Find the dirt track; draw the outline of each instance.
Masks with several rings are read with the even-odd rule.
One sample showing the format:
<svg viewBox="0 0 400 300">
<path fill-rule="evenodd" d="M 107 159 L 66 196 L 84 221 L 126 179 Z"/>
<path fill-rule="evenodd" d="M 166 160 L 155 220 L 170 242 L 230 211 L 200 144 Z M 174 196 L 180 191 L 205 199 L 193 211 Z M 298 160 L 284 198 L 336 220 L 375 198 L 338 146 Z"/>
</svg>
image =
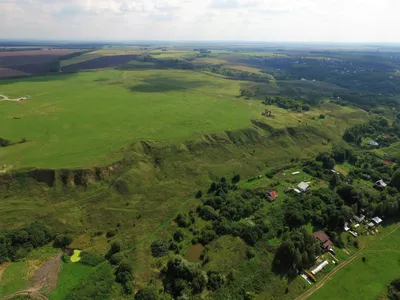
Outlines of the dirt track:
<svg viewBox="0 0 400 300">
<path fill-rule="evenodd" d="M 0 299 L 2 300 L 11 299 L 16 296 L 21 295 L 29 295 L 32 299 L 47 300 L 49 299 L 40 293 L 41 289 L 45 289 L 46 291 L 50 291 L 56 288 L 58 277 L 59 272 L 61 267 L 61 259 L 62 253 L 59 253 L 54 257 L 45 262 L 42 267 L 41 267 L 36 271 L 34 276 L 32 285 L 27 289 L 19 291 L 4 297 Z"/>
<path fill-rule="evenodd" d="M 313 294 L 319 289 L 339 271 L 345 267 L 357 258 L 359 258 L 366 250 L 380 241 L 386 237 L 390 235 L 400 228 L 400 224 L 399 224 L 391 231 L 380 237 L 381 238 L 372 243 L 368 245 L 358 252 L 352 257 L 351 258 L 340 265 L 327 276 L 324 279 L 317 283 L 310 289 L 300 296 L 295 299 L 296 300 L 304 300 L 311 296 Z"/>
<path fill-rule="evenodd" d="M 11 101 L 18 102 L 29 99 L 31 97 L 27 96 L 14 99 L 10 99 L 8 96 L 2 95 L 0 93 L 0 98 L 3 98 L 1 99 L 0 100 L 1 101 Z"/>
</svg>

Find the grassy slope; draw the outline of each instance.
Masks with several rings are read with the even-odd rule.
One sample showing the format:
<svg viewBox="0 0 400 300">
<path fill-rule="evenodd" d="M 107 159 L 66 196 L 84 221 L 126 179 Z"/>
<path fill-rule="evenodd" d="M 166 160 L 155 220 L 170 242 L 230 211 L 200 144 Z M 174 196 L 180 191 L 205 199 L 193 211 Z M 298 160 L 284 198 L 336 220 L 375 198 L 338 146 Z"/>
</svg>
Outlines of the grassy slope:
<svg viewBox="0 0 400 300">
<path fill-rule="evenodd" d="M 398 277 L 400 268 L 399 264 L 400 260 L 400 254 L 399 250 L 400 244 L 400 229 L 368 249 L 362 256 L 366 258 L 366 263 L 362 262 L 361 257 L 357 259 L 340 271 L 327 283 L 313 294 L 309 299 L 375 299 L 384 292 L 388 284 L 394 279 Z"/>
<path fill-rule="evenodd" d="M 196 72 L 159 70 L 143 71 L 111 71 L 89 72 L 70 75 L 39 77 L 14 81 L 3 81 L 0 87 L 1 93 L 11 96 L 32 95 L 31 99 L 23 103 L 0 102 L 0 135 L 13 140 L 18 140 L 25 137 L 30 142 L 0 150 L 0 165 L 5 164 L 20 167 L 26 166 L 47 167 L 68 167 L 89 166 L 115 161 L 117 156 L 108 155 L 135 140 L 185 140 L 205 133 L 249 127 L 249 119 L 259 114 L 261 107 L 259 103 L 236 98 L 241 82 L 213 78 Z M 15 115 L 22 119 L 14 120 Z"/>
<path fill-rule="evenodd" d="M 22 261 L 17 263 L 13 263 L 8 266 L 3 273 L 0 282 L 0 297 L 16 292 L 16 291 L 24 289 L 28 284 L 27 271 L 28 273 L 28 262 Z"/>
</svg>

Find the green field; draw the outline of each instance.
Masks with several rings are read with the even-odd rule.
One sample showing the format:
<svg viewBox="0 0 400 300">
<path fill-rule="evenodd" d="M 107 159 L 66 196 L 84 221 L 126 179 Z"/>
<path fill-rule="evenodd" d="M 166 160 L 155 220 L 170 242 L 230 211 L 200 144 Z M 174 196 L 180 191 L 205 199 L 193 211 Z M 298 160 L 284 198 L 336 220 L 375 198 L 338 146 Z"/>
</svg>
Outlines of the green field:
<svg viewBox="0 0 400 300">
<path fill-rule="evenodd" d="M 62 263 L 62 267 L 59 276 L 57 284 L 57 288 L 48 294 L 49 299 L 54 300 L 60 300 L 65 299 L 68 294 L 91 272 L 95 269 L 94 268 L 84 265 L 80 263 Z"/>
<path fill-rule="evenodd" d="M 394 233 L 383 239 L 376 244 L 367 249 L 360 257 L 356 259 L 338 273 L 322 287 L 315 292 L 309 299 L 347 299 L 351 300 L 362 299 L 377 299 L 378 296 L 386 292 L 387 285 L 399 276 L 400 250 L 400 231 L 398 228 Z M 362 257 L 366 257 L 366 262 L 362 262 Z"/>
<path fill-rule="evenodd" d="M 66 75 L 37 77 L 27 79 L 1 82 L 0 93 L 13 97 L 29 94 L 32 98 L 22 103 L 4 101 L 0 103 L 0 136 L 15 141 L 26 137 L 27 143 L 0 149 L 0 165 L 11 165 L 15 167 L 81 167 L 112 162 L 119 158 L 119 149 L 137 140 L 148 140 L 175 141 L 191 139 L 202 134 L 249 127 L 251 118 L 259 115 L 262 107 L 260 103 L 236 98 L 242 82 L 221 79 L 190 71 L 149 70 L 141 71 L 122 71 L 110 70 Z"/>
<path fill-rule="evenodd" d="M 22 262 L 13 263 L 8 266 L 4 271 L 0 279 L 0 297 L 2 297 L 23 289 L 28 285 L 27 270 L 28 272 L 28 263 L 24 261 L 20 261 Z"/>
</svg>

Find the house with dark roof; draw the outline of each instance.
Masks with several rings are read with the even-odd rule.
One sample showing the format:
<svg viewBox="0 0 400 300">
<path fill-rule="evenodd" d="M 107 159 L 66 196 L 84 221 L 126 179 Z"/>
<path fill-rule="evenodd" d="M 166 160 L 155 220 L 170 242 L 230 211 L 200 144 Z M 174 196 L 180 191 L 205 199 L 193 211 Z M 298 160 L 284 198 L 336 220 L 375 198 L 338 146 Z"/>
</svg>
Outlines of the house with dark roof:
<svg viewBox="0 0 400 300">
<path fill-rule="evenodd" d="M 273 201 L 277 198 L 278 198 L 278 192 L 276 191 L 269 191 L 267 194 L 267 196 L 268 200 L 272 202 Z"/>
<path fill-rule="evenodd" d="M 388 185 L 382 180 L 383 179 L 379 180 L 376 183 L 375 181 L 374 188 L 380 190 L 386 189 L 384 188 Z"/>
<path fill-rule="evenodd" d="M 332 241 L 330 241 L 329 237 L 322 231 L 317 231 L 319 232 L 314 232 L 313 235 L 319 242 L 321 247 L 324 251 L 329 251 L 332 247 L 333 244 Z"/>
</svg>

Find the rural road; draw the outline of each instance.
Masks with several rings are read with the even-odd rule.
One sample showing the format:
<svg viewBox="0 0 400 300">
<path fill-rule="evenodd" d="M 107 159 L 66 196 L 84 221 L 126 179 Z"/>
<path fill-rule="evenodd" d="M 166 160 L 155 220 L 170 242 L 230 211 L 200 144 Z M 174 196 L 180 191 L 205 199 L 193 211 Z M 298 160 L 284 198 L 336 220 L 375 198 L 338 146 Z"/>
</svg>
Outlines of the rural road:
<svg viewBox="0 0 400 300">
<path fill-rule="evenodd" d="M 340 265 L 333 271 L 327 276 L 319 282 L 317 283 L 310 289 L 300 296 L 295 299 L 296 300 L 304 300 L 311 296 L 336 274 L 339 271 L 345 267 L 353 261 L 358 258 L 369 248 L 379 242 L 383 239 L 395 232 L 400 226 L 400 224 L 398 224 L 393 230 L 380 237 L 381 238 L 371 243 L 355 254 L 351 258 Z"/>
<path fill-rule="evenodd" d="M 46 288 L 48 291 L 52 290 L 56 287 L 59 273 L 61 267 L 61 263 L 62 251 L 56 256 L 48 260 L 36 271 L 34 276 L 32 285 L 27 289 L 15 292 L 0 299 L 5 300 L 12 299 L 19 295 L 27 295 L 31 298 L 37 300 L 47 300 L 49 299 L 40 292 L 42 288 Z"/>
<path fill-rule="evenodd" d="M 0 100 L 1 101 L 11 101 L 18 102 L 29 99 L 31 97 L 27 96 L 14 99 L 10 99 L 8 96 L 2 95 L 0 93 L 0 98 L 3 98 L 1 99 Z"/>
</svg>

